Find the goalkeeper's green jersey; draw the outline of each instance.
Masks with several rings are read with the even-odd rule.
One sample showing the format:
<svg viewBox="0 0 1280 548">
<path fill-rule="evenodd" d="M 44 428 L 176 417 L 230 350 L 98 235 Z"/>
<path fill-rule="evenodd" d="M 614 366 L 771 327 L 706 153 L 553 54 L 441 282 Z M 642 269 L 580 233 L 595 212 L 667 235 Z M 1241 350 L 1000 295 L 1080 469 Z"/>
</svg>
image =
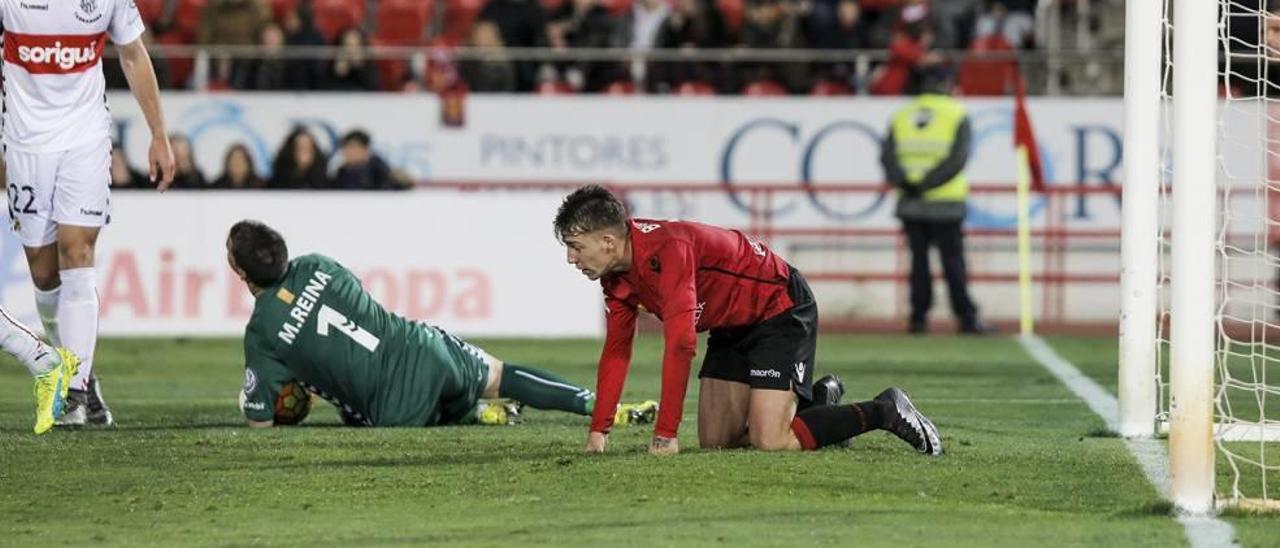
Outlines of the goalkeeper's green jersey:
<svg viewBox="0 0 1280 548">
<path fill-rule="evenodd" d="M 321 255 L 307 255 L 293 259 L 280 282 L 264 289 L 258 296 L 244 335 L 245 370 L 243 411 L 249 420 L 273 421 L 276 398 L 284 384 L 295 381 L 338 406 L 347 422 L 381 426 L 422 426 L 463 421 L 470 416 L 485 387 L 489 369 L 480 350 L 436 328 L 389 313 L 364 290 L 359 279 L 336 261 Z"/>
</svg>

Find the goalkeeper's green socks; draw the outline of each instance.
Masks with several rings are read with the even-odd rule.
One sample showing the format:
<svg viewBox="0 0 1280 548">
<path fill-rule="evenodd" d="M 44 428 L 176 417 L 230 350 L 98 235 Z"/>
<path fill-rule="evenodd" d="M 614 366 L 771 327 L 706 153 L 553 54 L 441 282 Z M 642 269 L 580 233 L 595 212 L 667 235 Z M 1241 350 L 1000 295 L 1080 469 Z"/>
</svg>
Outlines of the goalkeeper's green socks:
<svg viewBox="0 0 1280 548">
<path fill-rule="evenodd" d="M 582 388 L 559 376 L 543 370 L 507 363 L 504 366 L 499 387 L 499 397 L 510 398 L 537 409 L 564 411 L 581 415 L 591 415 L 596 395 L 589 389 Z"/>
</svg>

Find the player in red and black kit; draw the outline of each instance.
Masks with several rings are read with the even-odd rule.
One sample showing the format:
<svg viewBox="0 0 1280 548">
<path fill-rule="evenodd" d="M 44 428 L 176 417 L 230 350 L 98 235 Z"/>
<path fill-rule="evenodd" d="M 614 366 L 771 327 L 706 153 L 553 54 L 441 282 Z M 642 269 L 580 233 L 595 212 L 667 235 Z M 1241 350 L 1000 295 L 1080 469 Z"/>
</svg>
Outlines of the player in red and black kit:
<svg viewBox="0 0 1280 548">
<path fill-rule="evenodd" d="M 586 450 L 603 452 L 630 362 L 637 312 L 647 310 L 662 321 L 665 344 L 662 368 L 662 395 L 650 453 L 678 453 L 677 434 L 699 331 L 711 332 L 702 366 L 698 413 L 699 441 L 703 448 L 726 448 L 750 445 L 763 450 L 810 450 L 838 443 L 870 430 L 882 429 L 892 432 L 922 453 L 936 455 L 943 453 L 937 429 L 898 388 L 888 388 L 872 400 L 848 405 L 836 404 L 843 389 L 833 377 L 810 388 L 815 363 L 817 310 L 813 295 L 801 274 L 761 243 L 752 241 L 740 232 L 693 222 L 629 219 L 622 203 L 606 189 L 590 184 L 565 197 L 555 219 L 556 234 L 567 247 L 567 261 L 603 286 L 607 310 L 606 339 L 598 369 L 597 400 Z"/>
</svg>

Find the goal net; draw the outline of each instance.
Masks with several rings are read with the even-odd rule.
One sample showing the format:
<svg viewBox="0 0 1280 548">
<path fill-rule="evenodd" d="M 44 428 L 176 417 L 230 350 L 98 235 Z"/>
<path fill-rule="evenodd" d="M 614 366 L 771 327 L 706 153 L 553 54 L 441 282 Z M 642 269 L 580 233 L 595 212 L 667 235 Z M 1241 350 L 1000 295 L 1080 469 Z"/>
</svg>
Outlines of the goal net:
<svg viewBox="0 0 1280 548">
<path fill-rule="evenodd" d="M 1170 429 L 1174 477 L 1174 500 L 1179 503 L 1179 485 L 1190 485 L 1178 475 L 1210 475 L 1201 482 L 1210 505 L 1280 509 L 1280 121 L 1280 0 L 1217 0 L 1213 16 L 1217 53 L 1197 64 L 1192 46 L 1178 46 L 1179 34 L 1203 32 L 1205 11 L 1193 12 L 1187 2 L 1168 1 L 1163 19 L 1160 124 L 1161 161 L 1158 252 L 1157 424 Z M 1199 67 L 1216 70 L 1216 98 L 1197 107 L 1178 107 L 1178 93 L 1195 100 L 1199 83 L 1177 84 L 1179 70 L 1187 78 Z M 1212 297 L 1204 300 L 1212 321 L 1195 325 L 1198 307 L 1186 293 L 1198 291 L 1200 269 L 1204 269 L 1205 294 L 1212 279 Z M 1179 344 L 1196 351 L 1196 337 L 1205 335 L 1204 377 L 1185 373 L 1203 361 L 1180 351 Z M 1207 383 L 1209 363 L 1212 369 L 1212 391 L 1205 391 L 1205 420 L 1197 421 L 1197 377 Z M 1194 249 L 1198 236 L 1193 230 L 1210 230 L 1212 245 Z M 1206 110 L 1214 113 L 1208 127 L 1200 127 L 1194 120 Z M 1197 154 L 1211 150 L 1204 168 L 1197 172 Z M 1179 248 L 1179 239 L 1186 239 L 1192 248 Z M 1197 441 L 1212 436 L 1212 447 Z M 1178 387 L 1181 366 L 1183 387 Z"/>
</svg>

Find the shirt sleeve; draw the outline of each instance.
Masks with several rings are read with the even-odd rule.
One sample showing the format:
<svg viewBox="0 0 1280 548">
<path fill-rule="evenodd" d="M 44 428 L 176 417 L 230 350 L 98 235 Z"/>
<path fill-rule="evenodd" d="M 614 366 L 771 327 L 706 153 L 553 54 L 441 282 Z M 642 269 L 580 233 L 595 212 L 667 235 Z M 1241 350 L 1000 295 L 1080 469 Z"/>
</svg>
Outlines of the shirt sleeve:
<svg viewBox="0 0 1280 548">
<path fill-rule="evenodd" d="M 113 9 L 108 26 L 108 34 L 112 42 L 118 45 L 128 44 L 136 40 L 143 34 L 145 27 L 134 0 L 115 0 Z"/>
<path fill-rule="evenodd" d="M 277 359 L 262 347 L 256 336 L 247 332 L 244 343 L 245 359 L 245 374 L 241 407 L 246 419 L 261 422 L 274 421 L 275 402 L 283 386 L 293 380 L 293 374 Z"/>
<path fill-rule="evenodd" d="M 597 396 L 592 416 L 591 431 L 595 432 L 608 433 L 613 423 L 616 410 L 629 368 L 636 326 L 637 311 L 634 307 L 619 299 L 606 294 L 606 337 L 599 363 L 596 388 Z"/>
<path fill-rule="evenodd" d="M 664 437 L 675 437 L 682 419 L 684 403 L 692 360 L 696 352 L 697 342 L 695 320 L 697 305 L 695 278 L 696 262 L 689 244 L 682 242 L 671 242 L 658 251 L 654 257 L 656 264 L 643 266 L 657 269 L 659 277 L 659 293 L 662 299 L 664 346 L 659 414 L 655 427 L 655 434 Z"/>
</svg>

